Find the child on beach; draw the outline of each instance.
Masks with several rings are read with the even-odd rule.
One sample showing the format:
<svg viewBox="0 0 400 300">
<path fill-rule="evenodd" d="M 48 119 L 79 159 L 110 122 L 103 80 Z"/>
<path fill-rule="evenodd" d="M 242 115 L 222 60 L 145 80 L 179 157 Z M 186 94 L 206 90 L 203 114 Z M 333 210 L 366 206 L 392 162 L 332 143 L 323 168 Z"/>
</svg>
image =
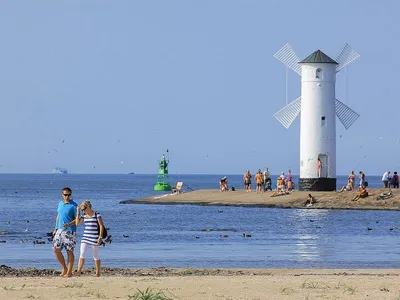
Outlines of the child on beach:
<svg viewBox="0 0 400 300">
<path fill-rule="evenodd" d="M 76 221 L 75 219 L 76 225 L 80 225 L 83 221 L 85 224 L 84 233 L 81 241 L 80 250 L 80 256 L 78 264 L 78 268 L 75 275 L 81 275 L 87 252 L 90 246 L 92 249 L 92 254 L 95 261 L 96 272 L 96 276 L 99 277 L 100 273 L 101 261 L 99 257 L 99 246 L 103 244 L 102 235 L 103 235 L 104 225 L 100 213 L 93 211 L 90 201 L 86 200 L 78 206 L 77 210 Z M 85 214 L 81 217 L 81 210 Z"/>
</svg>

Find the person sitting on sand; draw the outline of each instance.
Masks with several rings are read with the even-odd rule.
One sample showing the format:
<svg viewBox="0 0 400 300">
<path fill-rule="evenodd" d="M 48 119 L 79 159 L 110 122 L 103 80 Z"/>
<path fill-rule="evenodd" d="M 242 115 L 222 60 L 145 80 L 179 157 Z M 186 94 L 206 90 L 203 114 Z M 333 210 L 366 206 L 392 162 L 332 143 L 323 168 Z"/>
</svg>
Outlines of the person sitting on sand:
<svg viewBox="0 0 400 300">
<path fill-rule="evenodd" d="M 220 184 L 220 191 L 223 192 L 227 191 L 229 190 L 228 186 L 227 177 L 225 176 L 223 177 L 222 177 L 219 184 Z"/>
<path fill-rule="evenodd" d="M 356 201 L 361 198 L 364 198 L 368 196 L 368 193 L 365 186 L 363 185 L 361 185 L 359 193 L 352 199 L 352 201 Z"/>
<path fill-rule="evenodd" d="M 345 191 L 352 191 L 353 189 L 353 182 L 350 180 L 348 180 L 347 185 L 342 187 L 342 188 L 339 192 L 339 193 Z"/>
<path fill-rule="evenodd" d="M 277 180 L 277 192 L 280 192 L 284 190 L 285 188 L 285 184 L 284 180 L 280 175 Z"/>
<path fill-rule="evenodd" d="M 314 197 L 310 194 L 308 194 L 308 197 L 305 203 L 304 202 L 304 206 L 309 207 L 313 205 L 313 204 L 317 202 L 315 198 L 316 197 Z"/>
</svg>

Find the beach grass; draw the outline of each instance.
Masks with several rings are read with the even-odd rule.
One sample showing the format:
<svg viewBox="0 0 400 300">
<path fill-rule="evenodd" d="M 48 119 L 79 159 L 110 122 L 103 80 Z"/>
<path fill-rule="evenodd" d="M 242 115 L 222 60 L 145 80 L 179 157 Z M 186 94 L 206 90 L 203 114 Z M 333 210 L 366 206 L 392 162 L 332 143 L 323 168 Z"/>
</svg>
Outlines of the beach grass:
<svg viewBox="0 0 400 300">
<path fill-rule="evenodd" d="M 97 299 L 105 299 L 108 297 L 105 294 L 99 291 L 98 291 L 91 290 L 86 293 L 86 296 L 92 296 Z"/>
<path fill-rule="evenodd" d="M 290 287 L 285 287 L 281 286 L 279 290 L 280 293 L 284 295 L 288 295 L 290 294 L 295 293 L 294 289 Z"/>
<path fill-rule="evenodd" d="M 348 293 L 350 295 L 355 295 L 357 288 L 355 286 L 345 285 L 344 288 L 344 292 L 342 293 Z"/>
<path fill-rule="evenodd" d="M 84 284 L 80 282 L 74 281 L 72 282 L 67 284 L 63 284 L 63 287 L 66 288 L 82 288 Z"/>
<path fill-rule="evenodd" d="M 142 291 L 143 290 L 138 289 L 136 293 L 133 295 L 128 295 L 128 299 L 131 300 L 175 300 L 167 296 L 161 291 L 153 290 L 152 288 L 148 287 L 147 289 Z"/>
</svg>

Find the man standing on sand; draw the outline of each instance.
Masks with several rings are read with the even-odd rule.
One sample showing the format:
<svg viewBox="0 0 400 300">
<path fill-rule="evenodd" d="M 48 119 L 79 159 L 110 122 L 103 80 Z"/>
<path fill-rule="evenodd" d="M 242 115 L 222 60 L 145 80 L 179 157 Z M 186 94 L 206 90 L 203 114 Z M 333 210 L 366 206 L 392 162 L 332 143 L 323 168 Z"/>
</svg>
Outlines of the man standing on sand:
<svg viewBox="0 0 400 300">
<path fill-rule="evenodd" d="M 388 188 L 389 187 L 390 177 L 390 172 L 389 170 L 385 172 L 382 177 L 382 180 L 384 188 Z"/>
<path fill-rule="evenodd" d="M 271 180 L 270 172 L 268 168 L 266 168 L 263 174 L 264 186 L 264 191 L 270 190 L 271 191 L 272 191 Z"/>
<path fill-rule="evenodd" d="M 261 169 L 259 169 L 255 176 L 256 184 L 256 192 L 257 194 L 262 192 L 263 179 L 263 175 L 262 174 Z"/>
<path fill-rule="evenodd" d="M 53 233 L 53 250 L 56 256 L 56 257 L 62 268 L 61 277 L 71 277 L 74 263 L 74 251 L 76 243 L 76 225 L 75 221 L 77 209 L 77 204 L 71 199 L 72 191 L 69 187 L 62 188 L 62 194 L 63 200 L 59 202 L 57 210 L 56 224 Z M 65 248 L 66 249 L 68 260 L 67 266 L 65 262 L 64 256 L 61 251 Z"/>
</svg>

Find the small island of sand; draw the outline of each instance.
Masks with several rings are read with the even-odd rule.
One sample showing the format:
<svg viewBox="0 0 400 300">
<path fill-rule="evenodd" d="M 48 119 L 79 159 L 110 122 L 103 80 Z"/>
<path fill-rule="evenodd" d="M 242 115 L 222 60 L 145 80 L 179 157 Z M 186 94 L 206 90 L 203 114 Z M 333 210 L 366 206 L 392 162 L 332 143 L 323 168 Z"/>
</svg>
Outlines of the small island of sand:
<svg viewBox="0 0 400 300">
<path fill-rule="evenodd" d="M 255 192 L 247 192 L 241 190 L 222 192 L 218 190 L 199 190 L 174 194 L 167 194 L 143 198 L 121 201 L 120 204 L 181 204 L 227 206 L 264 207 L 289 208 L 326 209 L 351 209 L 396 210 L 400 209 L 400 189 L 378 189 L 368 189 L 369 196 L 355 201 L 351 201 L 359 191 L 347 191 L 340 193 L 336 191 L 330 192 L 323 192 L 293 191 L 289 194 L 273 197 L 270 191 L 258 194 Z M 310 192 L 317 202 L 308 207 L 304 205 Z M 383 195 L 387 195 L 390 191 L 393 195 L 390 197 L 380 197 Z"/>
</svg>

